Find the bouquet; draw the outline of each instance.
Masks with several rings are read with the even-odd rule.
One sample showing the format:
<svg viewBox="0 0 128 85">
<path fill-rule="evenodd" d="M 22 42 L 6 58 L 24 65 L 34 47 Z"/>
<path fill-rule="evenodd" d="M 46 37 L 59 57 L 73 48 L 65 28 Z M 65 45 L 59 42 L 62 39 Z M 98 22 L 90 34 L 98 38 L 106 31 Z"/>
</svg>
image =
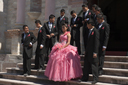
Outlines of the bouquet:
<svg viewBox="0 0 128 85">
<path fill-rule="evenodd" d="M 55 50 L 57 50 L 61 48 L 62 46 L 62 44 L 58 42 L 56 42 L 53 48 Z"/>
</svg>

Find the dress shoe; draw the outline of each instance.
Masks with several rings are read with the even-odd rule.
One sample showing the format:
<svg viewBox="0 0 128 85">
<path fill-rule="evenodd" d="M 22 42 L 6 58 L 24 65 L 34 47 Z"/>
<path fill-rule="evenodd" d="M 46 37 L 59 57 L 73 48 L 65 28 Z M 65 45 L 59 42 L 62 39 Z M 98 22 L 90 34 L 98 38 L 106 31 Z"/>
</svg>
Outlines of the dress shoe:
<svg viewBox="0 0 128 85">
<path fill-rule="evenodd" d="M 82 78 L 82 79 L 77 80 L 80 82 L 87 82 L 89 80 L 86 80 Z"/>
<path fill-rule="evenodd" d="M 24 73 L 19 74 L 22 75 L 24 75 Z"/>
<path fill-rule="evenodd" d="M 33 69 L 39 69 L 37 68 L 33 67 L 35 68 L 30 68 Z"/>
<path fill-rule="evenodd" d="M 98 82 L 95 80 L 91 82 L 93 83 L 91 84 L 96 84 Z"/>
<path fill-rule="evenodd" d="M 24 75 L 25 77 L 30 75 L 26 73 Z"/>
<path fill-rule="evenodd" d="M 39 68 L 41 69 L 37 69 L 37 71 L 41 71 L 46 69 L 44 68 Z"/>
</svg>

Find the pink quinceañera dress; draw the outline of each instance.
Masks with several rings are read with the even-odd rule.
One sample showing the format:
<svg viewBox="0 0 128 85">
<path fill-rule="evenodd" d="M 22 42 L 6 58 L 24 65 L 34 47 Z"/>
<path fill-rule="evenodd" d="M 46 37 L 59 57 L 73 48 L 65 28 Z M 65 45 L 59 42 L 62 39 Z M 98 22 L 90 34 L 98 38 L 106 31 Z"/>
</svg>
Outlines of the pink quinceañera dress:
<svg viewBox="0 0 128 85">
<path fill-rule="evenodd" d="M 69 45 L 66 47 L 60 50 L 59 48 L 60 48 L 66 44 L 68 39 L 67 36 L 68 33 L 69 33 L 71 32 L 67 32 L 66 33 L 60 36 L 61 43 L 56 43 L 53 47 L 51 52 L 49 56 L 49 60 L 46 68 L 45 75 L 46 76 L 50 79 L 48 80 L 59 81 L 69 81 L 70 79 L 81 78 L 82 74 L 82 70 L 80 62 L 80 56 L 78 55 L 77 48 L 73 46 Z"/>
</svg>

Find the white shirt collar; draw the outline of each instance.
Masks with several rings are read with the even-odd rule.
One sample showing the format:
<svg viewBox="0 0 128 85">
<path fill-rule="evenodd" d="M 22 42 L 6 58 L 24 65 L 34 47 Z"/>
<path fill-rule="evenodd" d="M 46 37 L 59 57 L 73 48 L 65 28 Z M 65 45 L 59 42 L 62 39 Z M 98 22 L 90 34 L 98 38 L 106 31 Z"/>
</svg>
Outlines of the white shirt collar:
<svg viewBox="0 0 128 85">
<path fill-rule="evenodd" d="M 95 28 L 93 28 L 89 30 L 91 30 L 91 31 Z"/>
<path fill-rule="evenodd" d="M 59 17 L 64 18 L 65 15 Z"/>
<path fill-rule="evenodd" d="M 105 21 L 103 21 L 99 26 L 100 29 Z"/>
<path fill-rule="evenodd" d="M 52 24 L 49 20 L 48 24 Z"/>
<path fill-rule="evenodd" d="M 85 18 L 86 17 L 89 11 L 89 9 L 88 9 L 85 14 Z"/>
<path fill-rule="evenodd" d="M 88 8 L 87 13 L 89 10 Z"/>
</svg>

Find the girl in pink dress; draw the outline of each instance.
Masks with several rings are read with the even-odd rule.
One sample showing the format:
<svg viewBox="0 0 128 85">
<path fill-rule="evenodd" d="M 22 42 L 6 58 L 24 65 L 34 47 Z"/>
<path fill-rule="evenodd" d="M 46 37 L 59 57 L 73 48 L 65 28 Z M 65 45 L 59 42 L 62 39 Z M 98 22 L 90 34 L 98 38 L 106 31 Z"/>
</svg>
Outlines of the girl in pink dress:
<svg viewBox="0 0 128 85">
<path fill-rule="evenodd" d="M 68 81 L 72 79 L 79 78 L 81 78 L 82 74 L 82 70 L 80 62 L 80 56 L 78 55 L 77 48 L 73 46 L 70 45 L 70 43 L 71 37 L 70 32 L 67 31 L 68 27 L 67 24 L 63 24 L 62 29 L 63 33 L 60 37 L 60 43 L 56 43 L 53 47 L 51 52 L 49 56 L 49 60 L 46 68 L 45 75 L 46 76 L 50 79 L 48 80 L 59 81 Z"/>
</svg>

